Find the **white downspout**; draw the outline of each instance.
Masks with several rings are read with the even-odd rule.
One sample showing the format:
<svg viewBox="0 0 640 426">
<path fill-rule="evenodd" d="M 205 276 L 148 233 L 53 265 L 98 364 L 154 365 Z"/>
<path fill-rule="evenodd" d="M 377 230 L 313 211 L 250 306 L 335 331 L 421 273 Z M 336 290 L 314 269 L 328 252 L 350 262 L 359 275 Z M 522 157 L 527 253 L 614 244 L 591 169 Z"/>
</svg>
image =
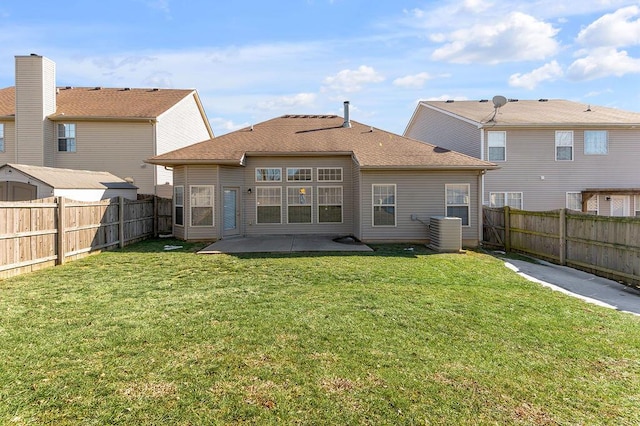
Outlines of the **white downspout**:
<svg viewBox="0 0 640 426">
<path fill-rule="evenodd" d="M 480 159 L 482 160 L 486 160 L 485 155 L 485 135 L 484 128 L 480 126 L 479 131 L 480 129 L 481 147 Z M 484 206 L 485 204 L 485 198 L 484 200 L 485 192 L 485 171 L 482 172 L 480 185 L 481 191 L 481 195 L 480 199 L 481 201 L 481 205 Z"/>
</svg>

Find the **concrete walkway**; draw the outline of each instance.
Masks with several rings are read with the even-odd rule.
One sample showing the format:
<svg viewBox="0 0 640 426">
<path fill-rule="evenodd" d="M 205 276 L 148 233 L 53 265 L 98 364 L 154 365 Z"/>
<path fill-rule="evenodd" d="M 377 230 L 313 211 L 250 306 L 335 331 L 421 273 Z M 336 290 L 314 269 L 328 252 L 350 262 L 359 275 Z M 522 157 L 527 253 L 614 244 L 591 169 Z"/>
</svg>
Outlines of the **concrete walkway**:
<svg viewBox="0 0 640 426">
<path fill-rule="evenodd" d="M 251 253 L 281 253 L 304 252 L 372 252 L 373 250 L 366 245 L 359 243 L 344 243 L 334 241 L 335 236 L 302 235 L 275 235 L 271 236 L 247 237 L 238 237 L 221 239 L 199 251 L 198 254 L 228 254 Z"/>
<path fill-rule="evenodd" d="M 537 263 L 521 260 L 505 259 L 505 265 L 520 275 L 530 280 L 594 304 L 631 313 L 640 316 L 640 291 L 612 280 L 596 276 L 592 274 L 567 267 L 561 266 L 538 260 Z"/>
</svg>

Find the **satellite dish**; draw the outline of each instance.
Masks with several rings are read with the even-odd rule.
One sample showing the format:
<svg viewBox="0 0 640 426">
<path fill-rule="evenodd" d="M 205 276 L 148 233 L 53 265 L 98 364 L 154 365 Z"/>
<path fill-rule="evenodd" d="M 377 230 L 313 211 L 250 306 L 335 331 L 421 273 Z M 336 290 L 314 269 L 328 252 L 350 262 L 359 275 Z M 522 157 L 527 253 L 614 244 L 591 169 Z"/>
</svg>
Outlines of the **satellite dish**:
<svg viewBox="0 0 640 426">
<path fill-rule="evenodd" d="M 492 100 L 495 108 L 499 108 L 503 106 L 507 103 L 507 99 L 503 96 L 497 95 L 498 96 L 494 96 Z"/>
</svg>

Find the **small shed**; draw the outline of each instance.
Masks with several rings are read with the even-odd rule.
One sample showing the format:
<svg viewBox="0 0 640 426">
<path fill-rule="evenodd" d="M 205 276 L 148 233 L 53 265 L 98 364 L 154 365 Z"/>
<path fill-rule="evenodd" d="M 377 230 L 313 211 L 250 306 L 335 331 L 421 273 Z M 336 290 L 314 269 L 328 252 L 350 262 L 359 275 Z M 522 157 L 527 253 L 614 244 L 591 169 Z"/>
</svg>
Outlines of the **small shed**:
<svg viewBox="0 0 640 426">
<path fill-rule="evenodd" d="M 137 199 L 137 187 L 129 182 L 108 172 L 67 169 L 18 164 L 6 164 L 0 167 L 0 201 L 24 201 L 55 196 L 60 196 L 79 201 L 96 201 L 120 196 L 133 200 Z"/>
</svg>

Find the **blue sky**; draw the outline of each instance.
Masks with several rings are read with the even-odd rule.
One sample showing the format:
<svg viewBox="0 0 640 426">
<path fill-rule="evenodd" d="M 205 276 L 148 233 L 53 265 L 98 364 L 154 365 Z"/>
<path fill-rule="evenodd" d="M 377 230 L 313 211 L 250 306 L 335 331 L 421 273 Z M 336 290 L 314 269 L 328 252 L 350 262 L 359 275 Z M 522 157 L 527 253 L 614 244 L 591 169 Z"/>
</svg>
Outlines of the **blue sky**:
<svg viewBox="0 0 640 426">
<path fill-rule="evenodd" d="M 561 0 L 502 1 L 492 0 L 435 1 L 387 0 L 312 0 L 252 1 L 168 0 L 52 1 L 27 1 L 0 2 L 0 87 L 14 86 L 14 56 L 36 53 L 56 61 L 58 86 L 79 86 L 197 88 L 216 135 L 285 114 L 343 114 L 343 100 L 351 101 L 351 119 L 402 134 L 419 100 L 448 99 L 490 99 L 495 95 L 521 99 L 558 98 L 640 112 L 640 1 L 604 0 L 565 1 Z"/>
</svg>

